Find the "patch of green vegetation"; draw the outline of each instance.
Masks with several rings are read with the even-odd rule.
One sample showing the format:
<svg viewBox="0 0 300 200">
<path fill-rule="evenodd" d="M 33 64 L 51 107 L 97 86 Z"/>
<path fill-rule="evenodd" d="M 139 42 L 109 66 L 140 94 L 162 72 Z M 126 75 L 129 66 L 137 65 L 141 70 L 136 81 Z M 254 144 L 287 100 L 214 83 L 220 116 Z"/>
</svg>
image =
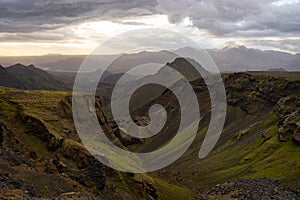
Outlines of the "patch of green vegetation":
<svg viewBox="0 0 300 200">
<path fill-rule="evenodd" d="M 279 179 L 283 180 L 285 183 L 289 183 L 289 179 L 294 179 L 292 178 L 298 177 L 297 185 L 293 185 L 287 184 L 292 187 L 298 186 L 299 188 L 300 182 L 300 159 L 299 161 L 300 155 L 300 148 L 296 143 L 295 145 L 292 141 L 290 142 L 284 143 L 277 151 L 269 156 L 265 159 L 253 164 L 253 168 L 257 169 L 256 170 L 255 172 L 247 176 L 248 177 L 267 177 Z M 273 141 L 274 142 L 275 138 Z"/>
<path fill-rule="evenodd" d="M 12 119 L 17 115 L 17 109 L 12 103 L 8 101 L 3 98 L 0 97 L 0 116 L 5 118 Z"/>
<path fill-rule="evenodd" d="M 24 135 L 24 133 L 21 138 L 22 139 L 22 143 L 26 146 L 23 147 L 28 149 L 28 150 L 36 152 L 40 157 L 47 157 L 49 156 L 49 152 L 47 148 L 47 145 L 42 141 L 36 137 L 32 135 L 28 134 Z"/>
<path fill-rule="evenodd" d="M 265 132 L 264 135 L 267 135 L 268 139 L 265 141 L 266 138 L 263 139 L 263 141 L 260 137 L 256 142 L 263 144 L 255 148 L 252 148 L 252 152 L 247 155 L 244 157 L 244 161 L 254 161 L 261 160 L 269 156 L 275 152 L 273 151 L 275 151 L 282 146 L 282 143 L 279 142 L 276 135 L 277 133 L 278 128 L 279 127 L 276 126 L 272 127 Z"/>
<path fill-rule="evenodd" d="M 271 128 L 264 132 L 263 136 L 264 138 L 264 140 L 268 140 L 275 136 L 277 136 L 278 132 L 278 126 L 276 125 L 272 127 Z"/>
<path fill-rule="evenodd" d="M 171 199 L 174 200 L 178 200 L 187 199 L 185 200 L 192 199 L 195 195 L 195 193 L 190 189 L 186 187 L 173 184 L 174 183 L 169 183 L 161 179 L 155 178 L 153 178 L 154 181 L 158 191 L 158 199 L 161 200 L 167 200 Z"/>
<path fill-rule="evenodd" d="M 300 185 L 300 162 L 299 157 L 300 155 L 299 146 L 291 142 L 283 143 L 278 140 L 278 120 L 275 114 L 271 110 L 267 110 L 264 114 L 266 117 L 254 115 L 249 115 L 245 116 L 244 112 L 239 112 L 239 109 L 228 106 L 228 112 L 234 123 L 229 123 L 224 131 L 227 136 L 226 140 L 219 147 L 214 149 L 206 158 L 199 160 L 198 155 L 199 148 L 203 139 L 202 135 L 205 134 L 204 129 L 200 131 L 195 142 L 189 150 L 177 161 L 167 169 L 172 173 L 167 177 L 174 177 L 174 182 L 178 178 L 182 180 L 182 183 L 191 183 L 188 187 L 196 187 L 200 189 L 209 189 L 217 184 L 222 183 L 232 178 L 248 177 L 252 178 L 257 177 L 279 178 L 282 182 L 299 189 Z"/>
</svg>

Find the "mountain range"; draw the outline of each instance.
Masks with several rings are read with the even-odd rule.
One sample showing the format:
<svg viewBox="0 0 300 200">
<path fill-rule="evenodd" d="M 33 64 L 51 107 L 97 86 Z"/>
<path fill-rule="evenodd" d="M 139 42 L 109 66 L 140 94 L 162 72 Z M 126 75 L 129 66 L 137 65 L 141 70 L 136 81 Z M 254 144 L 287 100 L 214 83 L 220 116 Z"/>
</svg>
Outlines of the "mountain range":
<svg viewBox="0 0 300 200">
<path fill-rule="evenodd" d="M 280 68 L 284 69 L 288 71 L 300 71 L 300 54 L 292 54 L 278 51 L 266 50 L 263 51 L 261 50 L 251 48 L 247 48 L 243 46 L 230 45 L 222 49 L 216 50 L 217 49 L 212 50 L 208 50 L 208 52 L 214 60 L 221 71 L 259 71 L 276 69 L 276 68 L 280 70 Z"/>
<path fill-rule="evenodd" d="M 221 72 L 231 72 L 254 71 L 277 70 L 300 71 L 300 54 L 292 54 L 278 51 L 268 50 L 263 50 L 248 48 L 244 46 L 229 45 L 222 49 L 207 49 L 207 51 L 215 62 Z M 0 57 L 0 63 L 4 66 L 9 66 L 14 64 L 17 62 L 28 65 L 32 63 L 41 68 L 48 71 L 62 71 L 73 72 L 78 70 L 81 64 L 86 57 L 86 55 L 47 55 L 43 56 L 12 57 Z M 143 51 L 138 53 L 119 55 L 94 55 L 89 58 L 100 65 L 115 57 L 121 56 L 122 62 L 120 66 L 114 66 L 114 72 L 122 72 L 130 66 L 136 64 L 136 58 L 144 61 L 148 61 L 149 57 L 156 58 L 158 62 L 164 58 L 173 57 L 168 51 L 152 52 Z M 197 53 L 197 50 L 188 47 L 175 50 L 174 53 L 189 52 L 192 54 Z"/>
</svg>

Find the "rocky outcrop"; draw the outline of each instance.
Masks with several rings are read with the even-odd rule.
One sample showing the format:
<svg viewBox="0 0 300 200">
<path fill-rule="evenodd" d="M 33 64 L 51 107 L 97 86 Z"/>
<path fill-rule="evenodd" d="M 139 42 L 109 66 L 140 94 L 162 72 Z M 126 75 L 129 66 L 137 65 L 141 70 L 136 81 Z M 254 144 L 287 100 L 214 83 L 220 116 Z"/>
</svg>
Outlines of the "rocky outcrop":
<svg viewBox="0 0 300 200">
<path fill-rule="evenodd" d="M 144 177 L 145 176 L 138 175 L 134 175 L 133 180 L 135 184 L 139 189 L 147 194 L 148 194 L 151 199 L 157 199 L 158 197 L 157 193 L 157 189 L 155 188 L 154 184 L 151 180 Z"/>
<path fill-rule="evenodd" d="M 279 78 L 260 76 L 254 76 L 249 74 L 243 73 L 235 73 L 227 76 L 224 80 L 226 86 L 227 98 L 228 104 L 232 106 L 239 106 L 243 110 L 249 114 L 253 114 L 261 111 L 269 107 L 273 107 L 281 98 L 287 97 L 299 91 L 300 87 L 300 82 L 287 80 L 283 78 Z"/>
<path fill-rule="evenodd" d="M 279 119 L 278 124 L 279 129 L 278 132 L 278 137 L 280 141 L 285 142 L 292 140 L 297 143 L 300 143 L 300 136 L 299 138 L 300 132 L 300 98 L 296 96 L 290 96 L 288 97 L 282 98 L 277 104 L 274 109 L 274 110 L 277 115 Z"/>
<path fill-rule="evenodd" d="M 64 98 L 66 99 L 61 100 L 58 105 L 57 107 L 59 112 L 61 116 L 61 117 L 71 119 L 73 119 L 72 113 L 72 109 L 71 105 L 72 101 L 72 97 L 71 96 L 67 96 L 67 97 Z"/>
<path fill-rule="evenodd" d="M 300 198 L 295 193 L 288 188 L 281 186 L 279 181 L 266 178 L 257 178 L 255 179 L 236 179 L 230 180 L 223 184 L 217 186 L 213 189 L 209 191 L 205 194 L 198 195 L 195 199 L 199 200 L 214 199 L 212 200 L 233 199 L 245 199 L 249 200 L 266 199 L 287 199 L 285 200 L 291 199 L 296 200 Z"/>
<path fill-rule="evenodd" d="M 110 120 L 107 118 L 105 109 L 100 98 L 101 97 L 96 97 L 95 105 L 96 111 L 97 116 L 99 123 L 106 134 L 107 137 L 116 145 L 122 148 L 123 146 L 127 147 L 134 144 L 141 144 L 142 142 L 138 138 L 130 137 L 128 134 L 124 134 L 119 128 L 115 122 L 116 121 Z"/>
<path fill-rule="evenodd" d="M 2 122 L 0 120 L 0 148 L 2 146 L 3 138 L 3 130 L 2 126 L 3 126 Z"/>
<path fill-rule="evenodd" d="M 99 123 L 106 134 L 107 137 L 117 145 L 120 147 L 123 147 L 133 143 L 130 139 L 120 133 L 120 131 L 115 122 L 113 121 L 108 120 L 106 116 L 106 112 L 104 106 L 102 105 L 102 101 L 98 95 L 95 99 L 95 107 L 97 116 Z M 66 97 L 58 103 L 57 109 L 61 117 L 73 121 L 72 106 L 72 99 L 71 95 Z M 74 125 L 73 123 L 69 125 L 71 130 L 67 130 L 72 133 L 76 133 Z M 74 138 L 79 142 L 79 138 L 77 134 L 75 134 Z"/>
<path fill-rule="evenodd" d="M 278 78 L 262 76 L 255 76 L 244 73 L 235 73 L 227 76 L 225 79 L 228 104 L 232 106 L 238 106 L 248 114 L 255 114 L 267 109 L 273 109 L 279 119 L 278 124 L 278 139 L 283 142 L 292 141 L 299 143 L 300 119 L 300 101 L 299 97 L 300 85 L 300 81 L 292 81 L 282 78 Z"/>
<path fill-rule="evenodd" d="M 300 134 L 299 127 L 298 129 L 293 135 L 293 141 L 298 144 L 300 144 Z"/>
<path fill-rule="evenodd" d="M 12 197 L 13 196 L 16 197 L 19 199 L 29 199 L 36 195 L 34 194 L 36 193 L 32 186 L 29 185 L 22 182 L 23 181 L 16 180 L 7 173 L 0 173 L 1 187 L 0 187 L 2 190 L 2 194 L 0 194 L 0 199 L 7 199 L 10 193 Z"/>
<path fill-rule="evenodd" d="M 61 150 L 60 150 L 62 154 L 63 155 L 69 159 L 70 159 L 76 162 L 78 168 L 81 169 L 88 167 L 92 162 L 94 159 L 93 157 L 86 149 L 82 144 L 70 139 L 64 139 L 62 143 Z"/>
<path fill-rule="evenodd" d="M 74 180 L 84 186 L 89 188 L 93 188 L 93 189 L 95 193 L 99 193 L 104 189 L 105 185 L 106 178 L 105 175 L 105 170 L 102 164 L 98 161 L 94 159 L 93 159 L 86 168 L 79 170 L 71 170 L 65 173 L 67 174 Z"/>
<path fill-rule="evenodd" d="M 24 122 L 25 128 L 25 132 L 28 134 L 34 135 L 36 137 L 47 143 L 48 149 L 52 151 L 53 151 L 57 150 L 60 146 L 61 142 L 61 139 L 57 137 L 48 130 L 48 129 L 42 120 L 39 119 L 29 115 L 22 115 L 21 118 L 23 124 Z"/>
</svg>

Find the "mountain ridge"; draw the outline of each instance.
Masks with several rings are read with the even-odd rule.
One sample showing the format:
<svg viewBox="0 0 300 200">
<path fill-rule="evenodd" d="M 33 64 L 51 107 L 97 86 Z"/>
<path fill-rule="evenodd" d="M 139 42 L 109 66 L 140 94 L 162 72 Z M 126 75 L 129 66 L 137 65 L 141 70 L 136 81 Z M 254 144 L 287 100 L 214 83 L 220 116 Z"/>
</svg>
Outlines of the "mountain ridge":
<svg viewBox="0 0 300 200">
<path fill-rule="evenodd" d="M 69 86 L 63 82 L 61 81 L 56 80 L 53 76 L 49 74 L 45 71 L 36 67 L 32 64 L 28 65 L 28 66 L 18 63 L 13 65 L 6 68 L 0 66 L 0 85 L 4 86 L 9 87 L 27 90 L 69 90 Z"/>
</svg>

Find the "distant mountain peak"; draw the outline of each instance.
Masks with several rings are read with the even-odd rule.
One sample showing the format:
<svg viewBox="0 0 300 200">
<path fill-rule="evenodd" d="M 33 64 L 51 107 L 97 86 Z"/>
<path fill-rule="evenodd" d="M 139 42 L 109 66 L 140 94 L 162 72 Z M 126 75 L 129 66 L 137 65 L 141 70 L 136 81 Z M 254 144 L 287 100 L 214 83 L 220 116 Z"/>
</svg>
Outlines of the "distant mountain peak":
<svg viewBox="0 0 300 200">
<path fill-rule="evenodd" d="M 248 50 L 248 48 L 246 46 L 234 44 L 230 44 L 228 45 L 221 50 L 225 50 L 238 49 L 243 50 Z"/>
<path fill-rule="evenodd" d="M 9 67 L 15 67 L 22 66 L 26 66 L 20 63 L 17 63 Z"/>
<path fill-rule="evenodd" d="M 33 68 L 31 69 L 37 68 L 35 66 L 31 64 L 31 65 L 26 66 L 26 65 L 19 63 L 17 63 L 11 66 L 7 67 L 7 69 L 22 69 Z"/>
<path fill-rule="evenodd" d="M 39 69 L 37 67 L 32 64 L 31 64 L 27 66 L 23 64 L 19 63 L 13 65 L 7 68 L 10 69 L 17 68 L 30 69 Z"/>
</svg>

